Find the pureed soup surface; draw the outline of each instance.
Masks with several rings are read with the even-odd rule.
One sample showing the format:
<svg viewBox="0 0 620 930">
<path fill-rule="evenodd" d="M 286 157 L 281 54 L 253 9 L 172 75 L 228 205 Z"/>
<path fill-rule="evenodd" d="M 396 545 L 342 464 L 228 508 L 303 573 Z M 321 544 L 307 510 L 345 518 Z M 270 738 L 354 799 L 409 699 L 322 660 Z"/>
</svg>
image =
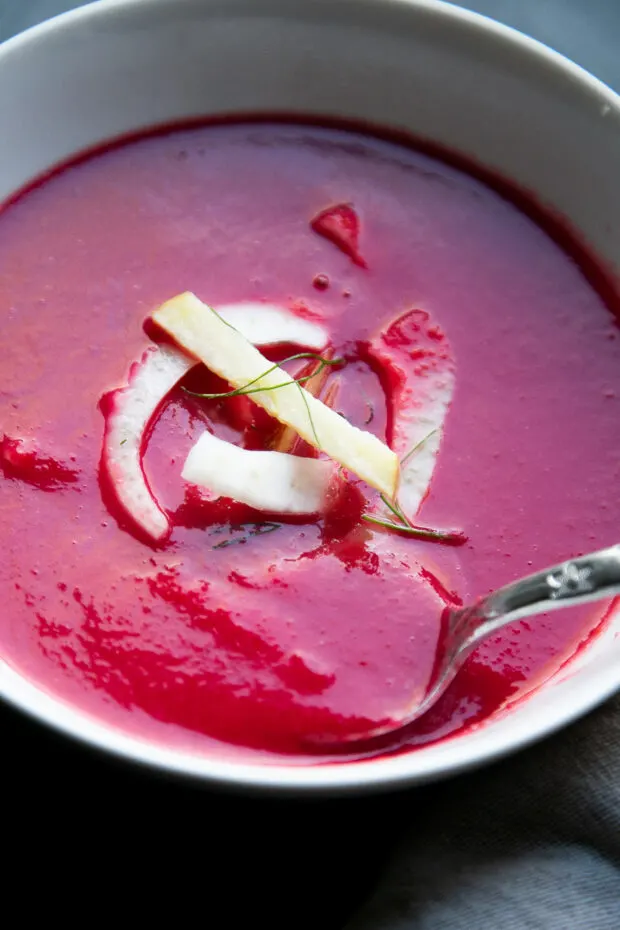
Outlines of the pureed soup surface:
<svg viewBox="0 0 620 930">
<path fill-rule="evenodd" d="M 620 475 L 615 443 L 620 392 L 620 342 L 615 318 L 572 260 L 537 225 L 494 191 L 456 169 L 408 148 L 352 132 L 308 126 L 259 123 L 172 130 L 113 147 L 60 171 L 7 207 L 0 218 L 0 316 L 3 322 L 0 509 L 5 556 L 0 563 L 0 647 L 4 658 L 36 683 L 110 724 L 172 746 L 236 759 L 322 761 L 333 751 L 313 744 L 316 735 L 346 736 L 398 712 L 430 675 L 443 606 L 454 596 L 466 600 L 548 564 L 616 541 L 620 502 L 606 493 Z M 378 494 L 356 481 L 325 516 L 294 521 L 262 516 L 228 500 L 208 501 L 180 478 L 185 456 L 206 427 L 228 440 L 264 448 L 274 430 L 269 417 L 240 423 L 236 405 L 197 399 L 178 386 L 168 396 L 148 438 L 143 462 L 153 493 L 170 518 L 172 533 L 162 546 L 150 546 L 123 517 L 100 471 L 103 430 L 101 395 L 127 383 L 127 373 L 151 342 L 142 322 L 158 304 L 187 289 L 214 307 L 247 300 L 269 301 L 325 323 L 335 352 L 348 363 L 328 376 L 339 381 L 336 408 L 353 423 L 386 439 L 391 431 L 390 380 L 368 361 L 368 343 L 403 318 L 386 342 L 408 350 L 413 368 L 420 362 L 419 342 L 448 344 L 456 379 L 433 479 L 415 523 L 463 531 L 467 542 L 457 546 L 400 535 L 360 520 Z M 605 610 L 596 605 L 517 624 L 478 649 L 440 704 L 406 734 L 405 746 L 422 745 L 476 723 L 544 680 L 587 639 Z M 345 243 L 312 223 L 321 211 L 339 203 L 350 221 Z M 334 753 L 344 759 L 378 748 L 346 745 Z M 203 369 L 188 376 L 203 391 L 209 380 Z M 383 741 L 382 752 L 403 742 L 400 737 Z"/>
</svg>

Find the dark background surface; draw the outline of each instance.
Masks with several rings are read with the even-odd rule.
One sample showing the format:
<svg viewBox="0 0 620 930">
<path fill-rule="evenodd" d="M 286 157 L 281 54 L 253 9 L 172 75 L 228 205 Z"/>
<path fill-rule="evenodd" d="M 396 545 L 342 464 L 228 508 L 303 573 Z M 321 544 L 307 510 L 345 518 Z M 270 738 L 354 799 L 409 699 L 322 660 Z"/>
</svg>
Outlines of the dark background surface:
<svg viewBox="0 0 620 930">
<path fill-rule="evenodd" d="M 459 820 L 461 807 L 482 793 L 495 792 L 496 807 L 480 814 L 495 817 L 499 808 L 513 805 L 512 791 L 523 797 L 516 780 L 530 773 L 530 787 L 550 769 L 570 766 L 576 757 L 590 756 L 596 769 L 602 764 L 615 780 L 617 755 L 609 756 L 610 745 L 620 743 L 619 708 L 611 704 L 579 727 L 486 773 L 439 786 L 385 797 L 302 802 L 229 796 L 170 781 L 119 764 L 81 748 L 0 706 L 1 759 L 4 919 L 11 903 L 23 919 L 59 918 L 69 925 L 99 919 L 163 923 L 172 908 L 176 924 L 193 919 L 209 925 L 337 928 L 370 895 L 397 840 L 407 833 L 406 844 L 366 919 L 364 927 L 438 928 L 479 926 L 461 899 L 448 900 L 445 851 L 463 855 L 481 842 L 486 851 L 478 884 L 483 889 L 487 874 L 498 874 L 498 863 L 514 853 L 514 845 L 493 847 L 486 831 L 477 837 L 473 820 Z M 480 0 L 464 4 L 545 41 L 620 90 L 620 0 Z M 575 790 L 565 796 L 573 819 L 562 821 L 562 811 L 538 798 L 522 810 L 530 831 L 552 831 L 560 853 L 571 845 L 575 825 L 589 816 L 579 791 L 592 775 L 576 766 Z M 521 887 L 523 916 L 514 923 L 505 908 L 506 924 L 483 919 L 484 902 L 475 906 L 484 926 L 498 930 L 505 926 L 543 930 L 553 927 L 620 928 L 620 896 L 611 901 L 611 923 L 597 923 L 593 910 L 586 910 L 586 922 L 557 921 L 558 905 L 526 912 L 526 900 L 536 896 L 528 882 Z M 0 0 L 0 41 L 47 17 L 82 4 L 59 0 Z M 414 845 L 425 841 L 415 828 L 418 819 L 443 825 L 426 852 Z M 597 824 L 618 828 L 602 800 L 594 816 Z M 413 875 L 397 865 L 409 856 L 425 866 Z M 600 898 L 602 885 L 593 882 L 582 891 Z M 447 904 L 443 916 L 433 909 L 441 898 Z M 552 873 L 547 881 L 562 894 Z M 580 884 L 564 870 L 568 885 Z M 416 885 L 430 889 L 426 898 Z M 557 822 L 544 819 L 554 811 Z M 620 849 L 611 854 L 617 865 Z"/>
</svg>

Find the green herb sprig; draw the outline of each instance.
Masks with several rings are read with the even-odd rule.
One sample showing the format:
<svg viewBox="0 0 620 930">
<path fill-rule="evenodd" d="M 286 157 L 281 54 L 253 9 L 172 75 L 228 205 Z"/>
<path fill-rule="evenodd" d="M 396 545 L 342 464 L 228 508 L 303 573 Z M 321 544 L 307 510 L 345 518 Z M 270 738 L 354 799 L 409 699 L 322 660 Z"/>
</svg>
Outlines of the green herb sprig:
<svg viewBox="0 0 620 930">
<path fill-rule="evenodd" d="M 465 535 L 459 531 L 444 531 L 413 525 L 404 515 L 396 522 L 369 514 L 363 514 L 362 518 L 365 522 L 380 526 L 387 529 L 405 534 L 423 540 L 440 542 L 453 545 L 462 545 L 466 540 Z M 394 514 L 397 510 L 392 503 L 382 495 L 381 499 Z"/>
<path fill-rule="evenodd" d="M 342 364 L 344 360 L 340 358 L 328 359 L 315 353 L 306 352 L 295 354 L 286 358 L 282 361 L 273 365 L 260 375 L 241 387 L 226 392 L 208 393 L 193 392 L 186 388 L 182 389 L 187 393 L 193 396 L 205 399 L 222 399 L 231 397 L 249 395 L 278 389 L 294 384 L 300 385 L 320 374 L 327 366 L 337 366 Z M 320 361 L 319 368 L 310 374 L 271 386 L 253 386 L 285 363 L 304 359 Z"/>
<path fill-rule="evenodd" d="M 192 396 L 204 399 L 223 399 L 238 396 L 244 396 L 273 390 L 297 384 L 303 402 L 307 411 L 309 421 L 317 448 L 322 449 L 311 413 L 307 398 L 302 388 L 302 384 L 319 375 L 326 368 L 341 365 L 344 360 L 340 358 L 328 359 L 315 353 L 304 352 L 294 354 L 275 364 L 242 387 L 226 392 L 206 393 L 194 392 L 184 388 L 185 392 Z M 289 381 L 266 387 L 262 386 L 254 387 L 258 382 L 285 363 L 300 360 L 319 360 L 319 367 L 311 373 Z"/>
<path fill-rule="evenodd" d="M 385 495 L 381 493 L 380 498 L 382 502 L 395 518 L 395 521 L 371 514 L 363 514 L 362 519 L 366 522 L 421 539 L 455 545 L 460 545 L 466 541 L 466 537 L 461 531 L 444 531 L 415 525 L 409 520 L 396 499 L 390 499 Z M 407 452 L 400 462 L 401 467 L 422 448 L 425 443 L 436 433 L 438 429 L 434 429 L 425 436 Z"/>
</svg>

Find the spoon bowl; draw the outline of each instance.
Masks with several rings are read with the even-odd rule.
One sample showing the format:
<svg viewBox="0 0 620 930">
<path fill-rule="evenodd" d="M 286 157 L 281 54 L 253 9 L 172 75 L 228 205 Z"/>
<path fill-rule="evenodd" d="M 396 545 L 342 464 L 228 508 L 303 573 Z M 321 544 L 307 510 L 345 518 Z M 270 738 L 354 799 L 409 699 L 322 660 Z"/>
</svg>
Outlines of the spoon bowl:
<svg viewBox="0 0 620 930">
<path fill-rule="evenodd" d="M 442 630 L 439 637 L 435 665 L 429 684 L 421 699 L 417 698 L 408 705 L 401 715 L 368 731 L 350 736 L 347 741 L 364 741 L 398 731 L 422 717 L 435 705 L 446 691 L 473 650 L 486 639 L 517 620 L 584 603 L 614 598 L 620 594 L 620 543 L 613 546 L 552 566 L 511 583 L 468 605 L 458 608 L 447 608 L 442 618 Z"/>
</svg>

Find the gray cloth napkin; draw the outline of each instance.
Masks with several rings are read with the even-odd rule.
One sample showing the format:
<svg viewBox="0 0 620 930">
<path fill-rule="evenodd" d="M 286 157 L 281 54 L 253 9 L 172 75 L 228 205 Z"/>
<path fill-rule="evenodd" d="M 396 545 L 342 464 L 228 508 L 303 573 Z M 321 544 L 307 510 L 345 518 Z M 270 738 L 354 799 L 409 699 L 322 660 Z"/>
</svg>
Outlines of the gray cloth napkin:
<svg viewBox="0 0 620 930">
<path fill-rule="evenodd" d="M 616 698 L 578 724 L 537 746 L 492 767 L 433 788 L 421 804 L 418 791 L 402 796 L 398 815 L 408 827 L 374 894 L 347 930 L 525 930 L 618 930 L 620 926 L 620 698 Z"/>
<path fill-rule="evenodd" d="M 396 819 L 403 838 L 366 904 L 348 926 L 348 930 L 552 930 L 620 930 L 620 699 L 616 699 L 580 723 L 542 744 L 490 768 L 443 784 L 355 807 L 355 823 L 368 815 L 369 843 L 385 844 L 393 832 L 380 829 L 385 818 Z M 460 4 L 504 21 L 556 48 L 620 90 L 620 0 L 473 0 Z M 0 41 L 51 15 L 83 4 L 69 0 L 0 0 Z M 291 916 L 291 926 L 308 926 L 302 918 Z M 359 890 L 369 879 L 360 867 Z M 333 925 L 327 917 L 322 926 Z"/>
</svg>

